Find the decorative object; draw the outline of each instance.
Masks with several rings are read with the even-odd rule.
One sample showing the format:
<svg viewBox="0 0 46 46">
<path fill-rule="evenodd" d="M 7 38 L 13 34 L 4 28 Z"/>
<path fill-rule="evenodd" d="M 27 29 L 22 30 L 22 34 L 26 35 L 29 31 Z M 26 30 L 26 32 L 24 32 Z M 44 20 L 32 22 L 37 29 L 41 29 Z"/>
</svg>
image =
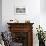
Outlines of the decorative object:
<svg viewBox="0 0 46 46">
<path fill-rule="evenodd" d="M 1 36 L 2 33 L 0 31 L 0 46 L 5 46 L 4 43 L 3 39 L 2 38 L 2 34 Z"/>
<path fill-rule="evenodd" d="M 17 15 L 25 15 L 26 11 L 26 8 L 24 7 L 16 7 L 15 11 L 16 9 L 16 12 L 14 11 Z"/>
<path fill-rule="evenodd" d="M 11 32 L 7 31 L 4 32 L 3 31 L 1 35 L 4 42 L 4 45 L 6 46 L 10 46 L 10 42 L 12 42 L 12 39 Z"/>
<path fill-rule="evenodd" d="M 45 37 L 42 27 L 41 28 L 39 24 L 39 28 L 35 28 L 37 29 L 37 34 L 35 35 L 38 35 L 39 45 L 40 46 L 45 46 Z"/>
<path fill-rule="evenodd" d="M 16 13 L 25 13 L 26 11 L 25 10 L 27 9 L 23 8 L 16 8 Z"/>
<path fill-rule="evenodd" d="M 9 21 L 14 21 L 12 20 L 11 20 Z"/>
<path fill-rule="evenodd" d="M 45 37 L 45 42 L 46 40 L 46 31 L 44 31 Z"/>
<path fill-rule="evenodd" d="M 30 20 L 26 20 L 25 23 L 30 23 Z"/>
<path fill-rule="evenodd" d="M 20 22 L 16 19 L 12 19 L 8 22 L 11 23 L 18 23 Z"/>
</svg>

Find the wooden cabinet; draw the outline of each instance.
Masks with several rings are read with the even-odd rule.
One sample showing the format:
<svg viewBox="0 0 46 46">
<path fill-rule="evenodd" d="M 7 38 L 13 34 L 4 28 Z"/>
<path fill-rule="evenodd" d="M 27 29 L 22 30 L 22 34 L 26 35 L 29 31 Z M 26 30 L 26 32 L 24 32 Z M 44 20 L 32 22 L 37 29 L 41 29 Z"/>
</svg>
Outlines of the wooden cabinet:
<svg viewBox="0 0 46 46">
<path fill-rule="evenodd" d="M 13 39 L 13 41 L 20 43 L 24 44 L 21 46 L 33 46 L 33 30 L 31 29 L 33 29 L 32 25 L 34 24 L 32 23 L 6 23 L 9 25 L 8 29 L 9 27 L 9 31 L 11 31 Z"/>
</svg>

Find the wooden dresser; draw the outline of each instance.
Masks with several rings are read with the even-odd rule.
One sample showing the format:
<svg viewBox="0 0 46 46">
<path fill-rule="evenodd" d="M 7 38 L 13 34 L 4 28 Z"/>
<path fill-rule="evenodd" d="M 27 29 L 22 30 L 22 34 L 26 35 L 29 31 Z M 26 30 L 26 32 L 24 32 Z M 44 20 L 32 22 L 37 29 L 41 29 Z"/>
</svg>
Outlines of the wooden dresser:
<svg viewBox="0 0 46 46">
<path fill-rule="evenodd" d="M 6 23 L 9 25 L 8 29 L 9 27 L 9 31 L 11 31 L 12 35 L 13 42 L 14 41 L 18 43 L 22 43 L 22 46 L 33 46 L 33 30 L 31 29 L 33 29 L 32 25 L 34 24 L 32 23 Z"/>
</svg>

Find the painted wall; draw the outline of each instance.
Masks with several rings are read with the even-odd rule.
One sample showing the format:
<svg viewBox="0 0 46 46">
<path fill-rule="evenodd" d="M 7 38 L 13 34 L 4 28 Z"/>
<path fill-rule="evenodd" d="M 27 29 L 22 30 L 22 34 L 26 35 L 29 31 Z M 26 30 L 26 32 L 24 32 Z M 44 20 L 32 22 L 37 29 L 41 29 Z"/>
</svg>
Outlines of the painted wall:
<svg viewBox="0 0 46 46">
<path fill-rule="evenodd" d="M 5 26 L 8 21 L 11 19 L 16 19 L 19 20 L 19 22 L 24 22 L 25 20 L 30 20 L 30 22 L 39 23 L 40 18 L 39 18 L 39 15 L 40 15 L 40 0 L 38 1 L 38 0 L 35 0 L 35 1 L 34 0 L 25 0 L 25 1 L 23 1 L 23 4 L 19 3 L 18 4 L 17 3 L 15 3 L 15 8 L 16 8 L 16 4 L 17 4 L 17 7 L 18 5 L 22 5 L 20 7 L 23 6 L 24 3 L 24 7 L 26 7 L 26 14 L 25 15 L 17 15 L 16 14 L 14 15 L 14 1 L 13 0 L 4 0 L 2 1 L 2 23 L 3 23 L 3 26 Z M 18 1 L 19 2 L 22 0 Z M 18 18 L 20 18 L 18 19 Z M 4 27 L 6 29 L 6 28 Z M 16 1 L 15 1 L 16 2 Z M 37 20 L 38 20 L 38 21 Z"/>
<path fill-rule="evenodd" d="M 41 25 L 42 26 L 44 30 L 46 30 L 45 26 L 46 28 L 46 21 L 45 23 L 46 18 L 46 14 L 45 16 L 41 11 L 43 10 L 41 8 L 44 6 L 40 6 L 44 3 L 40 2 L 40 0 L 2 0 L 2 21 L 3 29 L 1 30 L 6 31 L 8 30 L 8 26 L 7 23 L 9 20 L 14 19 L 15 20 L 16 19 L 20 21 L 18 22 L 25 22 L 25 20 L 30 20 L 31 23 L 34 23 L 33 28 L 33 37 L 34 35 L 33 40 L 33 44 L 34 46 L 38 46 L 38 40 L 36 36 L 36 26 L 37 28 L 40 23 Z M 14 10 L 16 9 L 13 9 L 17 7 L 25 7 L 26 9 L 26 14 L 24 15 L 19 15 L 15 14 Z"/>
<path fill-rule="evenodd" d="M 0 0 L 0 31 L 2 31 L 2 0 Z"/>
</svg>

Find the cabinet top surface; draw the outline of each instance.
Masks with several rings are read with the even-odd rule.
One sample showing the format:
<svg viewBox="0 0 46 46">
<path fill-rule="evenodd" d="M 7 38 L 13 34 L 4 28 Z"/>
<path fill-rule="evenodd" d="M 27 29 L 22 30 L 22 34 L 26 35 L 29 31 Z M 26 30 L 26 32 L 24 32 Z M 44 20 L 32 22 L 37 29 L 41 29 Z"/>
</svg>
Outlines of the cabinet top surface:
<svg viewBox="0 0 46 46">
<path fill-rule="evenodd" d="M 19 24 L 19 25 L 23 24 L 21 25 L 26 24 L 31 24 L 31 25 L 35 23 L 6 23 L 9 25 Z"/>
</svg>

